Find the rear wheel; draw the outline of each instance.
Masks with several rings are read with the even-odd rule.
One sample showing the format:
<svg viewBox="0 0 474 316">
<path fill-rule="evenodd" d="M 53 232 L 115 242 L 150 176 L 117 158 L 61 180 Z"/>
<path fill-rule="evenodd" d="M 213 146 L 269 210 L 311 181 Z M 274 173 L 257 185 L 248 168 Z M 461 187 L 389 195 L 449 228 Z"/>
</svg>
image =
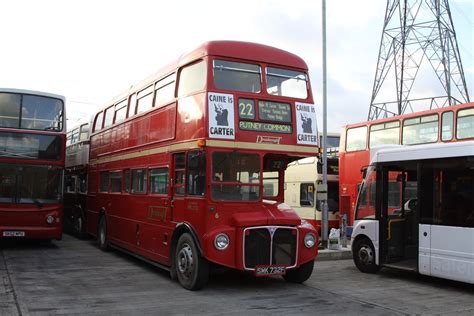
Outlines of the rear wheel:
<svg viewBox="0 0 474 316">
<path fill-rule="evenodd" d="M 381 268 L 376 264 L 375 257 L 375 252 L 374 247 L 371 241 L 367 238 L 362 238 L 355 241 L 353 247 L 353 257 L 355 264 L 360 271 L 366 273 L 375 273 Z"/>
<path fill-rule="evenodd" d="M 188 233 L 183 233 L 178 240 L 175 256 L 175 265 L 174 263 L 177 278 L 180 284 L 185 288 L 189 290 L 199 290 L 207 283 L 209 276 L 209 264 L 206 259 L 199 255 L 198 251 L 192 236 Z"/>
<path fill-rule="evenodd" d="M 302 283 L 309 279 L 313 271 L 314 265 L 314 260 L 312 260 L 302 265 L 298 268 L 289 270 L 286 273 L 283 277 L 286 281 L 296 283 Z"/>
<path fill-rule="evenodd" d="M 103 250 L 106 251 L 108 250 L 107 228 L 106 222 L 105 215 L 102 215 L 99 220 L 98 237 L 98 239 L 97 237 L 99 247 Z"/>
</svg>

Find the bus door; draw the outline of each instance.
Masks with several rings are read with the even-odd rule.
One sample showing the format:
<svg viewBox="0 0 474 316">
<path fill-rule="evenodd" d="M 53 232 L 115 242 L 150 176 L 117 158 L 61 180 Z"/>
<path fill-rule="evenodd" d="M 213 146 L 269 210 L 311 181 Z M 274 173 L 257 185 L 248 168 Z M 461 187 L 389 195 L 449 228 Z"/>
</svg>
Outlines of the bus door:
<svg viewBox="0 0 474 316">
<path fill-rule="evenodd" d="M 384 167 L 382 170 L 382 209 L 380 229 L 381 243 L 381 263 L 398 267 L 412 270 L 416 269 L 418 252 L 417 248 L 418 226 L 418 222 L 416 214 L 416 172 L 403 170 L 398 167 Z"/>
<path fill-rule="evenodd" d="M 179 222 L 189 222 L 198 223 L 205 220 L 200 211 L 205 208 L 206 170 L 206 155 L 205 151 L 199 150 L 194 150 L 186 153 L 177 153 L 173 155 L 173 186 L 171 200 L 172 221 Z"/>
<path fill-rule="evenodd" d="M 173 156 L 173 168 L 171 173 L 171 177 L 172 185 L 170 206 L 171 210 L 171 221 L 180 222 L 184 220 L 184 216 L 183 212 L 184 206 L 185 180 L 185 153 L 174 153 Z"/>
</svg>

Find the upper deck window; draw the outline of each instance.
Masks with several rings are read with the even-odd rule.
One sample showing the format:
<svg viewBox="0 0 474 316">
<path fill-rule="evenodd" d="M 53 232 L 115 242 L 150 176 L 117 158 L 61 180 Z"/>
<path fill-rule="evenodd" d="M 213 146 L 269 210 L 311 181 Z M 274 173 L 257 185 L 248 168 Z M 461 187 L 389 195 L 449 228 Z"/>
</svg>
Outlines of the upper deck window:
<svg viewBox="0 0 474 316">
<path fill-rule="evenodd" d="M 141 113 L 147 111 L 153 107 L 153 86 L 150 86 L 138 92 L 137 97 L 138 100 L 137 105 L 136 114 Z"/>
<path fill-rule="evenodd" d="M 89 135 L 89 124 L 86 123 L 86 124 L 81 125 L 80 130 L 80 132 L 79 141 L 86 141 L 88 139 Z"/>
<path fill-rule="evenodd" d="M 204 89 L 206 84 L 207 71 L 206 70 L 206 64 L 203 60 L 199 62 L 185 67 L 181 71 L 179 80 L 178 95 L 179 97 L 187 95 Z"/>
<path fill-rule="evenodd" d="M 360 127 L 352 128 L 347 130 L 346 145 L 346 151 L 348 152 L 361 150 L 365 150 L 366 148 L 367 131 L 367 127 L 366 126 L 362 126 Z"/>
<path fill-rule="evenodd" d="M 0 127 L 7 127 L 28 129 L 41 130 L 52 130 L 59 131 L 63 129 L 63 101 L 59 99 L 47 97 L 32 95 L 13 93 L 0 93 Z"/>
<path fill-rule="evenodd" d="M 222 60 L 214 60 L 213 69 L 214 84 L 216 88 L 223 89 L 257 93 L 261 91 L 261 70 L 259 65 L 237 62 Z"/>
<path fill-rule="evenodd" d="M 417 117 L 404 120 L 403 125 L 403 144 L 406 145 L 429 143 L 436 142 L 438 139 L 438 114 L 430 115 L 429 116 Z"/>
<path fill-rule="evenodd" d="M 95 132 L 99 131 L 102 127 L 103 116 L 103 112 L 101 112 L 96 115 L 94 126 L 94 132 Z"/>
<path fill-rule="evenodd" d="M 458 139 L 473 138 L 474 136 L 474 108 L 469 108 L 471 109 L 467 109 L 459 110 L 457 114 L 457 122 L 456 127 L 457 131 L 457 135 L 456 135 Z"/>
<path fill-rule="evenodd" d="M 114 116 L 114 107 L 108 107 L 110 108 L 106 109 L 105 114 L 104 124 L 104 128 L 110 127 L 112 125 Z"/>
<path fill-rule="evenodd" d="M 447 111 L 449 112 L 444 112 L 442 115 L 442 121 L 441 126 L 442 124 L 441 133 L 441 137 L 442 141 L 448 141 L 452 139 L 453 137 L 453 128 L 454 122 L 453 124 L 454 113 L 451 111 Z"/>
<path fill-rule="evenodd" d="M 124 120 L 125 120 L 127 113 L 127 107 L 128 103 L 127 100 L 124 100 L 115 105 L 115 124 L 116 124 Z"/>
<path fill-rule="evenodd" d="M 272 95 L 283 96 L 303 99 L 307 99 L 307 75 L 303 72 L 284 69 L 279 68 L 267 67 L 266 71 L 267 87 L 267 92 Z"/>
<path fill-rule="evenodd" d="M 393 121 L 391 122 L 376 124 L 372 125 L 370 128 L 369 147 L 372 148 L 379 145 L 396 144 L 400 144 L 400 121 Z"/>
<path fill-rule="evenodd" d="M 71 140 L 71 144 L 74 144 L 78 142 L 79 136 L 79 128 L 77 128 L 72 131 Z"/>
<path fill-rule="evenodd" d="M 156 81 L 155 88 L 155 102 L 154 100 L 155 107 L 159 107 L 166 104 L 174 99 L 175 85 L 175 74 L 172 74 L 157 82 Z"/>
</svg>

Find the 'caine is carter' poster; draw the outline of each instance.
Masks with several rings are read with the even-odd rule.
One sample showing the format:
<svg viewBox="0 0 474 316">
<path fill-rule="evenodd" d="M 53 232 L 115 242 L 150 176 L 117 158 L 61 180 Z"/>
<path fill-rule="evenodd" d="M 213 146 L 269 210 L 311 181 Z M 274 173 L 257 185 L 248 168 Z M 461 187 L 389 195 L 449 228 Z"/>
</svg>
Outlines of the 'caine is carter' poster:
<svg viewBox="0 0 474 316">
<path fill-rule="evenodd" d="M 235 139 L 234 112 L 234 104 L 233 95 L 229 94 L 213 93 L 208 93 L 208 102 L 209 124 L 208 128 L 209 137 L 213 138 L 228 139 Z"/>
<path fill-rule="evenodd" d="M 319 142 L 318 137 L 317 125 L 316 116 L 316 109 L 314 104 L 301 103 L 297 102 L 295 104 L 296 108 L 297 128 L 297 143 L 300 144 L 312 145 L 317 146 Z"/>
</svg>

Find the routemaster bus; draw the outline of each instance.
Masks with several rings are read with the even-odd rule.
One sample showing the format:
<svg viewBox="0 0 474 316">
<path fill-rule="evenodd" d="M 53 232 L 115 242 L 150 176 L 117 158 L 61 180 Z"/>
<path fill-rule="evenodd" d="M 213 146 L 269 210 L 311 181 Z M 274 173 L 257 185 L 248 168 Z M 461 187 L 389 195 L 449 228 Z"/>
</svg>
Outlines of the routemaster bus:
<svg viewBox="0 0 474 316">
<path fill-rule="evenodd" d="M 11 238 L 42 239 L 49 240 L 62 238 L 63 197 L 62 192 L 65 155 L 65 97 L 58 95 L 41 92 L 25 90 L 0 88 L 0 238 Z"/>
<path fill-rule="evenodd" d="M 471 283 L 474 282 L 474 141 L 430 144 L 417 146 L 400 146 L 372 151 L 372 162 L 366 171 L 366 175 L 358 197 L 354 227 L 352 236 L 353 240 L 352 247 L 355 264 L 363 272 L 375 272 L 381 267 L 388 267 L 414 271 L 427 275 Z"/>
<path fill-rule="evenodd" d="M 90 157 L 88 169 L 87 233 L 97 236 L 99 246 L 105 250 L 110 246 L 127 252 L 170 271 L 171 278 L 177 278 L 184 288 L 192 290 L 201 288 L 207 282 L 210 263 L 253 273 L 257 276 L 282 275 L 287 281 L 302 282 L 310 277 L 317 252 L 317 232 L 312 225 L 298 217 L 294 210 L 284 204 L 284 172 L 288 163 L 318 153 L 316 117 L 306 63 L 295 55 L 279 49 L 259 44 L 230 41 L 211 41 L 200 46 L 109 102 L 94 116 L 90 140 Z M 278 190 L 264 191 L 264 183 L 278 181 Z"/>
<path fill-rule="evenodd" d="M 81 238 L 86 237 L 85 225 L 85 221 L 87 185 L 87 170 L 89 159 L 89 128 L 90 122 L 84 122 L 79 124 L 67 133 L 66 149 L 64 206 L 64 226 L 65 230 Z"/>
<path fill-rule="evenodd" d="M 321 234 L 321 228 L 322 208 L 320 202 L 317 198 L 317 193 L 322 183 L 323 178 L 322 167 L 322 160 L 315 156 L 305 158 L 289 163 L 285 173 L 285 202 L 297 212 L 299 216 L 312 224 Z M 332 133 L 326 138 L 328 139 L 326 149 L 328 151 L 327 168 L 327 173 L 328 214 L 329 228 L 338 228 L 340 223 L 339 212 L 339 185 L 338 158 L 339 134 Z"/>
<path fill-rule="evenodd" d="M 370 150 L 380 146 L 393 144 L 398 145 L 417 145 L 431 143 L 441 143 L 474 140 L 474 102 L 436 109 L 354 124 L 345 126 L 341 134 L 341 142 L 339 150 L 339 161 L 340 171 L 339 180 L 340 188 L 340 213 L 348 215 L 348 222 L 351 227 L 354 220 L 355 203 L 362 180 L 362 172 L 370 164 Z"/>
</svg>

